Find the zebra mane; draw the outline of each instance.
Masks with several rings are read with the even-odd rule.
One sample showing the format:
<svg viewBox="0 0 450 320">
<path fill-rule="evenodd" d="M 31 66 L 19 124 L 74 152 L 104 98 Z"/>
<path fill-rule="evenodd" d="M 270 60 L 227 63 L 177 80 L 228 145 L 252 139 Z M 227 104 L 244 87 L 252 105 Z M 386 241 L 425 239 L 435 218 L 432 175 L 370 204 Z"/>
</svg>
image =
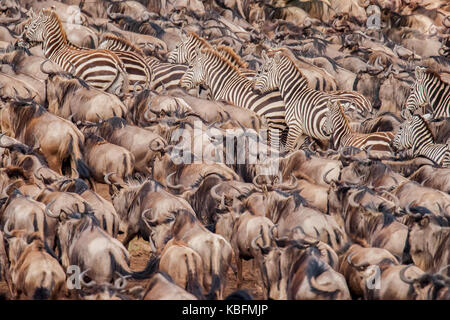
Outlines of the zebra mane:
<svg viewBox="0 0 450 320">
<path fill-rule="evenodd" d="M 44 14 L 45 15 L 55 19 L 59 27 L 62 37 L 63 38 L 65 43 L 69 43 L 71 44 L 68 40 L 67 35 L 63 26 L 61 20 L 56 12 L 52 9 L 42 9 L 42 11 Z"/>
<path fill-rule="evenodd" d="M 137 53 L 143 56 L 145 56 L 144 52 L 140 48 L 133 44 L 129 41 L 119 36 L 115 35 L 111 33 L 110 33 L 103 35 L 103 36 L 99 42 L 100 43 L 107 41 L 118 42 L 122 44 L 127 47 L 129 47 L 132 51 Z"/>
<path fill-rule="evenodd" d="M 213 49 L 202 49 L 200 53 L 209 54 L 215 57 L 220 60 L 223 64 L 225 64 L 232 70 L 239 75 L 241 75 L 241 72 L 237 66 L 236 66 L 226 58 L 221 55 L 220 53 Z"/>
<path fill-rule="evenodd" d="M 425 70 L 425 74 L 436 78 L 442 82 L 448 84 L 446 85 L 450 85 L 450 83 L 442 78 L 441 74 L 440 74 L 436 71 L 430 68 L 428 68 Z"/>
<path fill-rule="evenodd" d="M 307 81 L 307 79 L 299 67 L 296 61 L 297 60 L 291 50 L 290 50 L 286 48 L 277 48 L 269 51 L 268 54 L 269 57 L 273 57 L 275 54 L 279 52 L 281 55 L 282 56 L 287 58 L 301 76 L 303 80 Z"/>
<path fill-rule="evenodd" d="M 248 64 L 246 62 L 242 61 L 241 57 L 235 53 L 235 52 L 231 47 L 223 45 L 221 45 L 216 48 L 216 49 L 218 52 L 223 51 L 230 55 L 235 63 L 241 68 L 248 68 Z"/>
<path fill-rule="evenodd" d="M 347 116 L 346 116 L 342 106 L 339 101 L 335 101 L 334 103 L 336 103 L 339 109 L 341 116 L 344 120 L 345 125 L 348 130 L 352 133 L 354 133 L 354 132 L 349 124 Z"/>
<path fill-rule="evenodd" d="M 189 32 L 188 36 L 189 35 L 191 36 L 200 42 L 207 48 L 212 48 L 210 44 L 203 38 L 202 38 L 194 32 Z"/>
</svg>

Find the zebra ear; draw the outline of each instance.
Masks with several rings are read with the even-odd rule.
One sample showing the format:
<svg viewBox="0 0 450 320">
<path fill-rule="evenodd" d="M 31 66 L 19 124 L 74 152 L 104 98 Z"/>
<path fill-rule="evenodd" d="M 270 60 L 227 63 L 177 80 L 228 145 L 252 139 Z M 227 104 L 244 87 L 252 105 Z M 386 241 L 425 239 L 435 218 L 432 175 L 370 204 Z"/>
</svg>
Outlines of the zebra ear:
<svg viewBox="0 0 450 320">
<path fill-rule="evenodd" d="M 281 54 L 280 52 L 276 52 L 274 56 L 274 60 L 276 63 L 280 62 L 281 58 Z"/>
<path fill-rule="evenodd" d="M 266 60 L 267 62 L 268 58 L 267 54 L 265 50 L 263 50 L 262 53 L 262 57 L 265 62 Z"/>
<path fill-rule="evenodd" d="M 27 16 L 33 18 L 35 15 L 33 8 L 32 8 L 27 12 Z"/>
<path fill-rule="evenodd" d="M 328 99 L 327 104 L 327 106 L 330 110 L 331 108 L 332 110 L 333 104 L 331 99 Z"/>
<path fill-rule="evenodd" d="M 415 69 L 415 75 L 416 79 L 422 79 L 425 71 L 425 68 L 424 68 L 417 66 Z"/>
</svg>

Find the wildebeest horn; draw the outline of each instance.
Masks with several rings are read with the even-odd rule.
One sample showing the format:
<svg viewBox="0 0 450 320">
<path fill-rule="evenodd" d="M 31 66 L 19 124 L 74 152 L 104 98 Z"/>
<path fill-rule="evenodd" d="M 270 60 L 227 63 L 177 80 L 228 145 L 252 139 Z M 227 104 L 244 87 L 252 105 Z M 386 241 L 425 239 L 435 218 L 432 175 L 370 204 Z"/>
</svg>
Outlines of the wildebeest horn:
<svg viewBox="0 0 450 320">
<path fill-rule="evenodd" d="M 333 168 L 332 168 L 326 172 L 325 173 L 322 178 L 325 183 L 330 184 L 331 184 L 331 181 L 327 179 L 328 174 L 335 169 Z"/>
<path fill-rule="evenodd" d="M 45 59 L 40 65 L 40 71 L 45 74 L 49 74 L 53 73 L 49 71 L 45 71 L 44 68 L 45 63 L 50 62 L 50 60 L 49 59 Z"/>
<path fill-rule="evenodd" d="M 93 280 L 92 280 L 87 283 L 83 280 L 84 276 L 90 269 L 86 269 L 86 270 L 79 274 L 79 279 L 81 284 L 86 287 L 92 287 L 97 283 Z"/>
<path fill-rule="evenodd" d="M 356 195 L 362 192 L 364 192 L 364 190 L 362 189 L 356 192 L 352 193 L 348 199 L 348 203 L 353 207 L 359 207 L 360 205 L 360 204 L 355 202 L 355 199 Z"/>
<path fill-rule="evenodd" d="M 131 275 L 124 276 L 118 272 L 116 271 L 115 273 L 121 278 L 117 278 L 115 282 L 114 283 L 114 288 L 118 290 L 121 290 L 125 288 L 127 284 L 127 278 L 131 277 Z"/>
<path fill-rule="evenodd" d="M 278 224 L 274 224 L 270 229 L 269 235 L 271 239 L 271 240 L 275 241 L 275 238 L 273 234 L 273 230 L 278 227 Z"/>
<path fill-rule="evenodd" d="M 10 220 L 11 219 L 7 219 L 5 223 L 3 231 L 6 237 L 7 236 L 9 238 L 13 236 L 11 233 L 11 230 L 9 230 Z"/>
<path fill-rule="evenodd" d="M 317 282 L 316 277 L 312 276 L 310 279 L 310 283 L 311 287 L 319 291 L 329 293 L 337 291 L 335 290 L 337 289 L 329 288 L 325 285 L 322 285 Z"/>
<path fill-rule="evenodd" d="M 416 281 L 413 279 L 408 279 L 405 275 L 406 270 L 412 266 L 414 265 L 412 264 L 409 265 L 401 269 L 399 273 L 399 276 L 402 281 L 408 284 L 412 284 Z"/>
<path fill-rule="evenodd" d="M 149 231 L 151 234 L 152 227 L 151 229 L 150 223 L 152 223 L 157 222 L 153 220 L 149 222 L 148 222 L 146 217 L 146 213 L 151 211 L 151 209 L 147 209 L 142 212 L 141 217 L 145 224 L 149 230 Z M 157 252 L 157 249 L 151 236 L 151 235 L 150 233 L 148 239 L 152 252 Z"/>
<path fill-rule="evenodd" d="M 222 195 L 222 197 L 217 194 L 216 189 L 216 188 L 220 186 L 220 184 L 218 184 L 214 186 L 210 191 L 210 193 L 213 199 L 222 203 L 224 203 L 224 195 Z"/>
<path fill-rule="evenodd" d="M 398 207 L 400 202 L 398 197 L 390 192 L 386 190 L 383 190 L 383 193 L 389 195 L 392 199 L 392 200 L 394 203 L 396 207 Z"/>
<path fill-rule="evenodd" d="M 159 138 L 155 138 L 150 142 L 149 146 L 150 150 L 154 151 L 155 152 L 159 152 L 164 151 L 165 148 L 163 142 L 162 144 Z M 155 147 L 154 144 L 157 143 L 157 144 Z"/>
<path fill-rule="evenodd" d="M 447 265 L 441 268 L 438 272 L 438 274 L 442 274 L 443 271 L 449 268 L 450 268 L 450 264 Z"/>
<path fill-rule="evenodd" d="M 114 184 L 109 180 L 109 177 L 113 174 L 115 174 L 115 172 L 112 172 L 105 174 L 104 179 L 105 183 L 109 185 L 110 185 Z"/>
<path fill-rule="evenodd" d="M 175 171 L 174 171 L 166 177 L 166 183 L 168 188 L 178 190 L 184 190 L 182 191 L 183 193 L 186 189 L 182 184 L 174 185 L 174 184 L 170 182 L 171 176 L 175 174 L 177 172 Z"/>
<path fill-rule="evenodd" d="M 251 242 L 252 249 L 253 247 L 256 250 L 258 250 L 262 247 L 257 243 L 255 242 L 260 238 L 262 238 L 262 235 L 260 234 L 254 238 Z"/>
<path fill-rule="evenodd" d="M 347 262 L 350 266 L 355 267 L 356 267 L 352 262 L 351 260 L 352 256 L 356 253 L 354 252 L 350 254 L 347 256 Z"/>
<path fill-rule="evenodd" d="M 280 185 L 280 188 L 284 190 L 293 190 L 297 188 L 299 184 L 299 182 L 297 178 L 292 174 L 291 175 L 291 183 L 287 185 Z"/>
<path fill-rule="evenodd" d="M 150 109 L 152 108 L 148 107 L 144 114 L 144 120 L 146 120 L 148 122 L 153 122 L 157 121 L 157 117 L 151 118 L 150 117 L 149 113 L 153 111 Z"/>
<path fill-rule="evenodd" d="M 113 4 L 112 2 L 107 8 L 106 13 L 107 11 L 107 16 L 111 19 L 113 20 L 118 19 L 119 19 L 126 16 L 126 15 L 118 13 L 113 13 L 111 12 L 111 8 Z"/>
<path fill-rule="evenodd" d="M 50 211 L 49 208 L 50 206 L 54 204 L 56 200 L 52 200 L 52 201 L 48 203 L 45 207 L 45 212 L 49 217 L 58 218 L 59 218 L 59 214 L 55 214 Z"/>
<path fill-rule="evenodd" d="M 133 96 L 136 96 L 137 94 L 136 89 L 138 88 L 136 87 L 141 87 L 142 90 L 144 90 L 144 87 L 141 83 L 137 82 L 136 82 L 133 87 Z"/>
<path fill-rule="evenodd" d="M 410 208 L 411 204 L 415 201 L 413 200 L 411 201 L 406 205 L 405 210 L 408 215 L 409 216 L 410 216 L 415 219 L 422 218 L 422 214 L 420 213 L 415 213 L 411 212 Z"/>
</svg>

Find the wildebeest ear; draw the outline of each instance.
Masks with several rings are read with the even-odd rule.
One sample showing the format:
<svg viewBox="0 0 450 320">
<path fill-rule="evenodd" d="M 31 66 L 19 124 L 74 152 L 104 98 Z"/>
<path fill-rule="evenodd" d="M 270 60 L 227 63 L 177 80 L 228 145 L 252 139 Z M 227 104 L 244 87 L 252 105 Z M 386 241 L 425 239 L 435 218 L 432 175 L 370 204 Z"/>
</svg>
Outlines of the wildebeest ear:
<svg viewBox="0 0 450 320">
<path fill-rule="evenodd" d="M 421 227 L 425 228 L 426 227 L 427 227 L 430 221 L 430 220 L 429 216 L 424 216 L 420 221 L 419 223 Z"/>
</svg>

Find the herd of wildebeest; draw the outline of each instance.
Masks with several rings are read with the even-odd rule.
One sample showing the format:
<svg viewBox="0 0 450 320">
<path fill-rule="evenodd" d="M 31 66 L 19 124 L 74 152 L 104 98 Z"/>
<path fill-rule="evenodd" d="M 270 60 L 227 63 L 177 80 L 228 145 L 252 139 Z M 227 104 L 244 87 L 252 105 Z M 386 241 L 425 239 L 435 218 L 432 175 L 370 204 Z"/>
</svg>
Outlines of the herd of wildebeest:
<svg viewBox="0 0 450 320">
<path fill-rule="evenodd" d="M 244 286 L 244 277 L 253 277 L 265 299 L 450 299 L 450 40 L 450 4 L 444 0 L 295 0 L 124 0 L 0 0 L 0 278 L 5 299 L 252 299 L 251 288 Z M 138 236 L 149 243 L 149 261 L 143 270 L 131 270 L 129 244 Z M 251 273 L 243 272 L 243 260 L 251 260 Z M 237 279 L 230 289 L 230 275 Z"/>
</svg>

